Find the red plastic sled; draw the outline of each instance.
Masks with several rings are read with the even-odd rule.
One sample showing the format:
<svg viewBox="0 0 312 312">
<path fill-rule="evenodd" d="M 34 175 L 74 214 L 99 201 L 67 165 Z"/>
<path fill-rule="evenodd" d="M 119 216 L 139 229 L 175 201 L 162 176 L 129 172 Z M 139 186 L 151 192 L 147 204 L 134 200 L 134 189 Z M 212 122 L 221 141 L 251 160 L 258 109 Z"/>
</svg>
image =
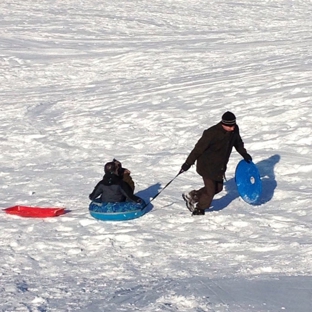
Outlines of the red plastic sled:
<svg viewBox="0 0 312 312">
<path fill-rule="evenodd" d="M 19 215 L 17 216 L 25 217 L 38 218 L 55 217 L 61 215 L 65 213 L 65 208 L 44 208 L 40 207 L 22 206 L 18 205 L 8 208 L 4 209 L 4 211 L 8 214 Z"/>
</svg>

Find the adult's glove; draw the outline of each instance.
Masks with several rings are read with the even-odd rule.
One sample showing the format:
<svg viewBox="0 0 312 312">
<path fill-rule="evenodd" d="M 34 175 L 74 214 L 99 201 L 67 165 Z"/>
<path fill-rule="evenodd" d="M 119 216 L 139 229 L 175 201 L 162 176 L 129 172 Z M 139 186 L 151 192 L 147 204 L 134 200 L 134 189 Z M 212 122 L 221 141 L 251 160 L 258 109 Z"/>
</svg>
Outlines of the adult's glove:
<svg viewBox="0 0 312 312">
<path fill-rule="evenodd" d="M 187 163 L 184 163 L 181 167 L 181 169 L 179 173 L 182 173 L 188 170 L 188 169 L 192 166 Z"/>
<path fill-rule="evenodd" d="M 243 155 L 244 160 L 248 163 L 250 163 L 252 161 L 252 157 L 247 153 Z"/>
</svg>

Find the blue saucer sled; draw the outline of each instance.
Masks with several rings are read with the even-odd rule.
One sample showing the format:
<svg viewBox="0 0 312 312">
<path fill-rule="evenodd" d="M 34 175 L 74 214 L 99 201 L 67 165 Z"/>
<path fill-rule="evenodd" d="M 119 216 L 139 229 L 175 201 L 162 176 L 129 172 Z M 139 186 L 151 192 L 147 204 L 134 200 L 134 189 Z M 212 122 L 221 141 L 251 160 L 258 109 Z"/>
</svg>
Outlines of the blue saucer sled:
<svg viewBox="0 0 312 312">
<path fill-rule="evenodd" d="M 236 168 L 235 175 L 235 180 L 237 187 L 238 192 L 242 199 L 247 203 L 255 205 L 260 203 L 260 199 L 262 191 L 262 183 L 258 169 L 256 165 L 252 162 L 248 162 L 242 159 L 238 164 Z"/>
<path fill-rule="evenodd" d="M 144 215 L 147 211 L 147 207 L 146 203 L 142 200 L 142 203 L 127 202 L 109 203 L 105 202 L 103 203 L 99 200 L 95 200 L 90 203 L 89 208 L 90 215 L 96 219 L 104 221 L 123 221 L 138 218 Z"/>
</svg>

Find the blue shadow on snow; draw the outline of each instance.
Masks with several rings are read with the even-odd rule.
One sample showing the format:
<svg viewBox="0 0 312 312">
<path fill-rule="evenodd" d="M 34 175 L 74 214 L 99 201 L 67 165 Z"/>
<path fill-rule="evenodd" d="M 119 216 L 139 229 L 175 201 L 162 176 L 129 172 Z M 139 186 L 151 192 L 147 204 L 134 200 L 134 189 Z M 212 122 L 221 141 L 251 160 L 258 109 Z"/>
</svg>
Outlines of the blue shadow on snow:
<svg viewBox="0 0 312 312">
<path fill-rule="evenodd" d="M 141 198 L 148 204 L 146 213 L 150 212 L 153 208 L 154 207 L 150 201 L 161 189 L 161 184 L 159 183 L 157 183 L 151 186 L 150 186 L 144 190 L 141 190 L 135 194 L 137 196 Z"/>
<path fill-rule="evenodd" d="M 277 186 L 277 182 L 275 178 L 274 168 L 276 164 L 280 161 L 281 157 L 279 157 L 281 156 L 276 154 L 265 160 L 258 162 L 257 165 L 260 175 L 262 182 L 262 194 L 260 202 L 260 204 L 263 204 L 270 201 L 273 198 L 274 192 Z"/>
</svg>

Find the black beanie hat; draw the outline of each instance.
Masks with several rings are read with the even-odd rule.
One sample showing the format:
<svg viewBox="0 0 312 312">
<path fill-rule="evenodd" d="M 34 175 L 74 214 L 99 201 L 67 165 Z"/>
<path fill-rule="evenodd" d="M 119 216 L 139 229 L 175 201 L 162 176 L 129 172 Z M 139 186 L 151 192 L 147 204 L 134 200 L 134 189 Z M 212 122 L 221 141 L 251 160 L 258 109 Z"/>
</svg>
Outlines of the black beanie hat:
<svg viewBox="0 0 312 312">
<path fill-rule="evenodd" d="M 223 125 L 230 126 L 236 125 L 236 119 L 235 115 L 231 112 L 228 111 L 222 115 L 222 121 L 221 121 Z"/>
</svg>

